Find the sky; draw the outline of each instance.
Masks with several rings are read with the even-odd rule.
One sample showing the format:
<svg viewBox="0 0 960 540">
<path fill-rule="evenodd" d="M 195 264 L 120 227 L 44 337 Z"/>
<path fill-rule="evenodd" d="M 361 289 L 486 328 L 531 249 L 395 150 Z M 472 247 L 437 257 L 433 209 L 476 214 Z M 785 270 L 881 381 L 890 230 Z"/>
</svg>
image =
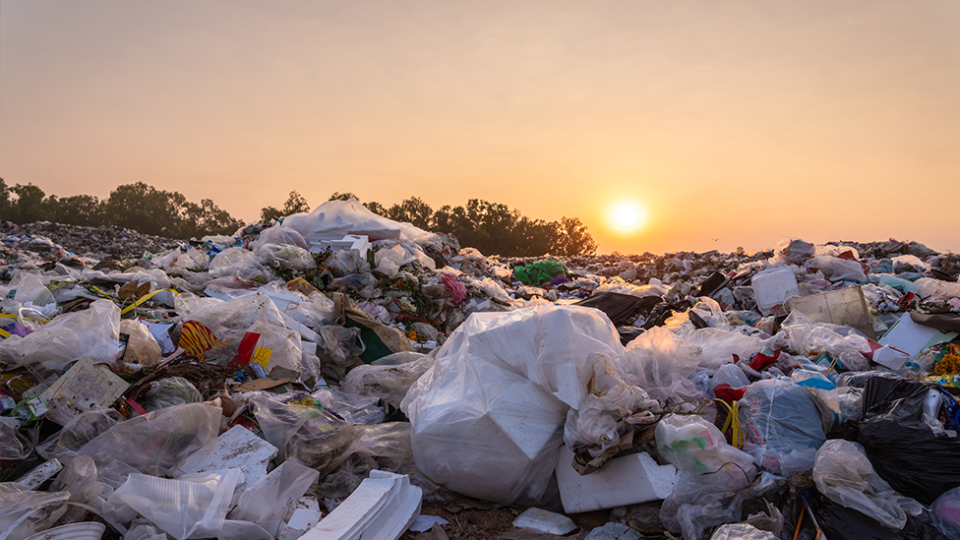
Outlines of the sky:
<svg viewBox="0 0 960 540">
<path fill-rule="evenodd" d="M 9 184 L 34 183 L 49 194 L 107 196 L 115 186 L 139 181 L 198 200 L 208 197 L 235 216 L 251 222 L 265 205 L 281 206 L 291 190 L 301 192 L 314 207 L 339 191 L 388 206 L 414 195 L 436 208 L 477 198 L 508 205 L 535 219 L 581 218 L 605 254 L 773 248 L 782 236 L 816 241 L 918 240 L 937 250 L 960 251 L 955 218 L 960 191 L 960 3 L 954 0 L 753 2 L 619 0 L 579 1 L 325 1 L 167 0 L 163 2 L 0 0 L 0 175 Z M 610 208 L 623 200 L 642 206 L 647 218 L 641 227 L 626 232 L 610 225 Z"/>
</svg>

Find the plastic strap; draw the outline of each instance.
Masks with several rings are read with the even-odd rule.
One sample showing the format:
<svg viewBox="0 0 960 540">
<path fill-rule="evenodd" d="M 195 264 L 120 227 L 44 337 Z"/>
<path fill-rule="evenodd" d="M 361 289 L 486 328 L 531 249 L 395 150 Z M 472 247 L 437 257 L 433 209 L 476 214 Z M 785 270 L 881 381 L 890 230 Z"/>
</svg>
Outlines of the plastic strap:
<svg viewBox="0 0 960 540">
<path fill-rule="evenodd" d="M 744 446 L 745 438 L 740 422 L 738 412 L 738 402 L 734 401 L 732 405 L 721 399 L 713 400 L 722 403 L 727 409 L 728 413 L 724 424 L 721 430 L 725 434 L 729 428 L 731 431 L 731 441 L 733 446 L 741 450 Z"/>
<path fill-rule="evenodd" d="M 137 300 L 129 306 L 121 310 L 121 315 L 123 315 L 134 309 L 138 307 L 151 298 L 161 292 L 166 291 L 172 292 L 175 296 L 180 294 L 174 289 L 159 289 L 145 295 Z"/>
</svg>

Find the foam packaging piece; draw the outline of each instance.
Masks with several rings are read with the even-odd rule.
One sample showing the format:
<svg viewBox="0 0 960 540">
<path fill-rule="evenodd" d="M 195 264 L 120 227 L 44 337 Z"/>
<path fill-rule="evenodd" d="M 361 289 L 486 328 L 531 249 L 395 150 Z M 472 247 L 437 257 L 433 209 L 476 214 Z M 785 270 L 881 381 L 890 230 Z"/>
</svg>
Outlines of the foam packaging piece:
<svg viewBox="0 0 960 540">
<path fill-rule="evenodd" d="M 778 267 L 762 271 L 752 278 L 752 285 L 758 307 L 764 315 L 779 314 L 782 310 L 781 305 L 790 298 L 799 296 L 799 289 L 796 278 L 791 267 Z"/>
<path fill-rule="evenodd" d="M 199 451 L 190 455 L 173 473 L 174 478 L 190 474 L 237 468 L 243 473 L 243 480 L 238 484 L 235 499 L 247 487 L 255 484 L 267 475 L 267 468 L 269 461 L 276 457 L 279 449 L 255 435 L 243 426 L 235 426 L 217 438 L 211 451 Z"/>
<path fill-rule="evenodd" d="M 580 475 L 571 465 L 575 454 L 564 445 L 561 450 L 556 472 L 561 499 L 565 513 L 577 513 L 623 506 L 664 499 L 672 493 L 677 480 L 677 469 L 672 465 L 660 465 L 647 453 L 638 453 L 610 460 L 600 470 L 588 475 Z"/>
<path fill-rule="evenodd" d="M 574 522 L 569 518 L 563 515 L 538 508 L 532 507 L 522 513 L 514 520 L 513 525 L 516 527 L 534 529 L 543 533 L 561 535 L 571 532 L 577 528 Z"/>
</svg>

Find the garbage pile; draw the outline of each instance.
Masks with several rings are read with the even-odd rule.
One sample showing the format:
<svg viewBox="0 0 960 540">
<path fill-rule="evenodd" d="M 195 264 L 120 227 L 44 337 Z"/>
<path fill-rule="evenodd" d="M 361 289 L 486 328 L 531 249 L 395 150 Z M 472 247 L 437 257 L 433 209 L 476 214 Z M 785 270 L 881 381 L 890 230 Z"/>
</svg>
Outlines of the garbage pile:
<svg viewBox="0 0 960 540">
<path fill-rule="evenodd" d="M 509 538 L 664 539 L 960 538 L 960 294 L 958 257 L 908 242 L 814 244 L 786 238 L 774 250 L 752 254 L 686 253 L 624 257 L 500 259 L 457 244 L 457 239 L 379 217 L 352 201 L 332 201 L 277 223 L 251 224 L 231 236 L 207 237 L 121 258 L 90 244 L 65 246 L 44 235 L 3 232 L 0 329 L 0 540 L 52 538 L 197 539 Z M 452 507 L 506 513 L 507 525 L 483 531 L 458 522 Z"/>
</svg>

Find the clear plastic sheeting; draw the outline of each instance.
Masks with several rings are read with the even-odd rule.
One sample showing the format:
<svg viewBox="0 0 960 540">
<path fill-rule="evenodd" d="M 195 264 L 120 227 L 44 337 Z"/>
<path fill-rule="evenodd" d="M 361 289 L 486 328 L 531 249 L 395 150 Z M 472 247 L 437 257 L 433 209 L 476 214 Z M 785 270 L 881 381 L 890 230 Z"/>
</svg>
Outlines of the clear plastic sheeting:
<svg viewBox="0 0 960 540">
<path fill-rule="evenodd" d="M 0 483 L 0 539 L 7 540 L 23 540 L 34 534 L 48 529 L 54 526 L 67 510 L 66 504 L 70 497 L 70 492 L 47 492 L 31 491 L 17 483 Z"/>
<path fill-rule="evenodd" d="M 231 247 L 217 254 L 210 263 L 209 268 L 210 274 L 216 277 L 236 277 L 246 280 L 259 280 L 269 281 L 274 278 L 273 273 L 261 264 L 257 255 L 252 252 L 240 247 Z"/>
<path fill-rule="evenodd" d="M 831 500 L 845 507 L 856 510 L 893 529 L 902 529 L 907 521 L 907 515 L 919 515 L 922 510 L 922 505 L 914 500 L 899 494 L 885 481 L 879 477 L 859 444 L 840 439 L 826 441 L 818 450 L 813 471 L 813 478 L 819 492 Z"/>
<path fill-rule="evenodd" d="M 944 493 L 931 504 L 929 510 L 934 524 L 938 530 L 951 540 L 960 540 L 960 487 L 949 490 Z"/>
<path fill-rule="evenodd" d="M 212 446 L 219 432 L 222 409 L 205 403 L 197 403 L 164 408 L 117 424 L 85 445 L 78 453 L 91 456 L 99 467 L 116 460 L 126 464 L 145 474 L 160 476 L 169 474 L 192 453 Z"/>
<path fill-rule="evenodd" d="M 616 358 L 623 354 L 618 334 L 608 319 L 596 310 L 561 306 L 543 305 L 505 313 L 475 313 L 458 328 L 437 353 L 434 365 L 412 387 L 400 406 L 414 425 L 412 438 L 417 467 L 435 482 L 469 496 L 504 503 L 523 499 L 536 500 L 544 495 L 557 459 L 567 408 L 578 408 L 585 398 L 593 371 L 589 355 L 600 352 Z"/>
<path fill-rule="evenodd" d="M 284 218 L 282 228 L 296 230 L 307 242 L 312 243 L 328 240 L 337 240 L 348 234 L 366 235 L 373 239 L 396 239 L 402 241 L 413 241 L 429 233 L 408 223 L 397 222 L 373 213 L 355 199 L 352 198 L 344 201 L 338 200 L 328 201 L 315 208 L 312 212 L 295 214 Z"/>
<path fill-rule="evenodd" d="M 47 460 L 57 458 L 63 463 L 70 461 L 86 444 L 114 426 L 124 421 L 123 415 L 113 409 L 93 407 L 86 411 L 80 412 L 56 434 L 37 448 L 38 453 Z"/>
<path fill-rule="evenodd" d="M 269 532 L 279 530 L 282 525 L 293 513 L 296 501 L 305 494 L 312 484 L 316 482 L 320 475 L 319 471 L 309 468 L 294 461 L 286 461 L 240 495 L 238 503 L 228 516 L 233 520 L 254 522 Z"/>
<path fill-rule="evenodd" d="M 16 418 L 0 417 L 0 460 L 18 460 L 26 457 L 24 447 L 17 435 L 20 423 Z"/>
<path fill-rule="evenodd" d="M 620 362 L 620 374 L 626 382 L 642 389 L 652 398 L 666 402 L 670 401 L 678 403 L 703 396 L 690 378 L 701 364 L 702 358 L 702 348 L 677 336 L 672 332 L 663 328 L 653 328 L 632 341 L 628 344 Z"/>
<path fill-rule="evenodd" d="M 255 251 L 261 246 L 267 244 L 285 244 L 295 246 L 303 249 L 308 250 L 310 246 L 300 233 L 288 227 L 283 227 L 279 224 L 277 224 L 260 232 L 259 238 L 250 245 L 251 249 Z"/>
<path fill-rule="evenodd" d="M 283 403 L 262 394 L 251 396 L 249 401 L 256 406 L 255 415 L 267 441 L 279 449 L 278 459 L 282 461 L 292 458 L 307 466 L 327 473 L 341 463 L 345 451 L 356 437 L 356 432 L 352 424 L 335 415 L 325 408 Z"/>
<path fill-rule="evenodd" d="M 771 532 L 760 530 L 752 525 L 744 523 L 732 524 L 723 525 L 715 531 L 709 540 L 778 540 L 778 537 Z"/>
<path fill-rule="evenodd" d="M 359 366 L 353 369 L 347 374 L 342 387 L 343 392 L 375 397 L 397 408 L 410 388 L 434 363 L 434 357 L 412 352 L 399 352 L 379 359 L 370 365 Z M 391 364 L 392 360 L 402 356 L 406 359 L 414 359 L 403 363 Z"/>
</svg>

